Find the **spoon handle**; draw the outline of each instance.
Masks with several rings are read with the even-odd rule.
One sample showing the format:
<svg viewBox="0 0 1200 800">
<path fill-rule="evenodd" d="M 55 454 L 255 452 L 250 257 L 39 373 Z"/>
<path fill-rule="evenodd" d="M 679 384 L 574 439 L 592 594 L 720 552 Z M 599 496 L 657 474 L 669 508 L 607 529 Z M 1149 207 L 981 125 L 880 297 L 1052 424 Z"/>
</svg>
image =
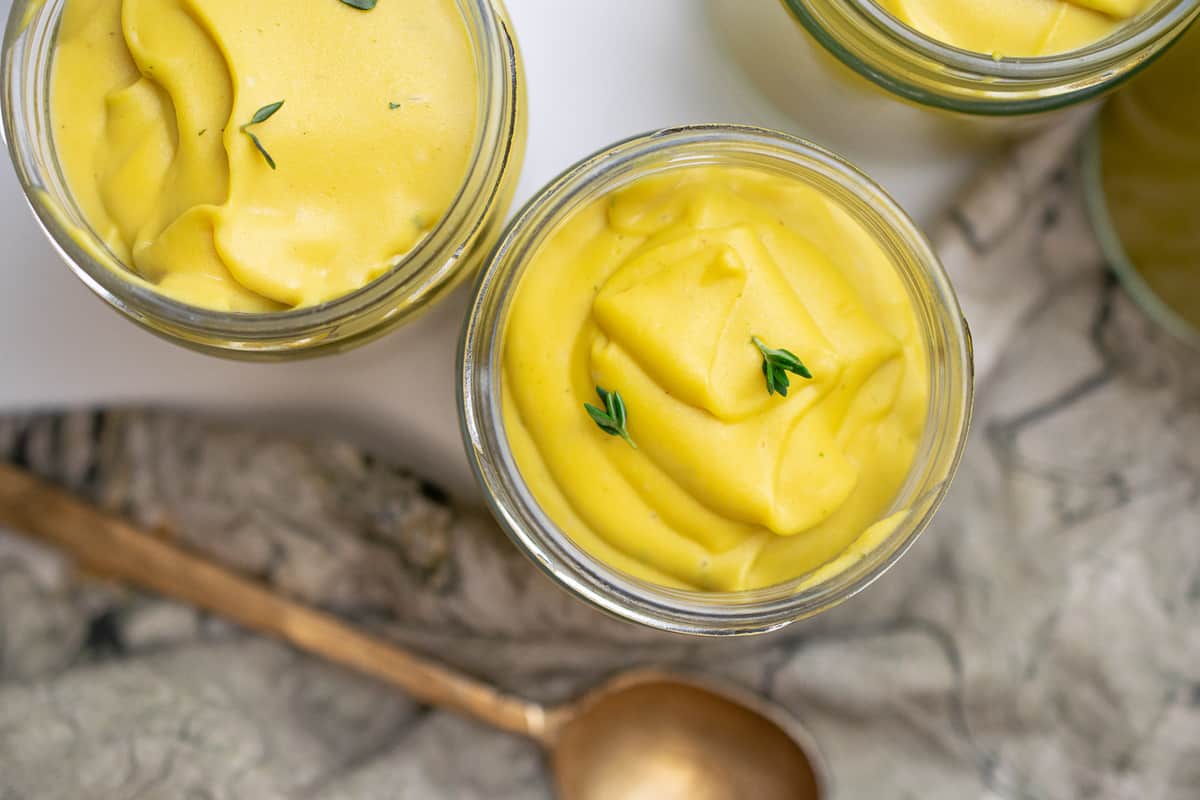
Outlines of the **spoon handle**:
<svg viewBox="0 0 1200 800">
<path fill-rule="evenodd" d="M 24 471 L 0 463 L 0 525 L 55 544 L 88 570 L 207 610 L 257 632 L 277 637 L 304 651 L 396 685 L 422 703 L 457 711 L 503 730 L 541 740 L 547 736 L 548 713 L 542 707 L 503 694 L 489 686 L 358 631 L 331 616 L 295 603 L 167 542 L 140 531 L 129 524 Z"/>
</svg>

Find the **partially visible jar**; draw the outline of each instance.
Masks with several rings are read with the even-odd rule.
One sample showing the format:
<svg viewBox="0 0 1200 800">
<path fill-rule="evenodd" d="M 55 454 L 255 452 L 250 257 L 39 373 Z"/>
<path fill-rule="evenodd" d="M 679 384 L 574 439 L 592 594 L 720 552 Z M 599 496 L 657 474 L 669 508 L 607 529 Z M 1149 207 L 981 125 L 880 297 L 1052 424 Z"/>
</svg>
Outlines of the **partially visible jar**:
<svg viewBox="0 0 1200 800">
<path fill-rule="evenodd" d="M 808 132 L 858 152 L 900 159 L 959 151 L 1041 128 L 1055 117 L 1051 112 L 1100 96 L 1128 78 L 1174 41 L 1200 13 L 1200 0 L 1164 0 L 1093 45 L 1061 54 L 1030 58 L 995 57 L 950 46 L 913 30 L 870 0 L 710 0 L 714 19 L 742 67 L 777 105 L 804 124 Z"/>
<path fill-rule="evenodd" d="M 174 343 L 214 355 L 255 360 L 285 360 L 340 351 L 370 341 L 427 308 L 479 265 L 498 237 L 514 191 L 524 152 L 526 119 L 524 79 L 517 44 L 501 0 L 456 0 L 471 43 L 478 79 L 476 132 L 462 185 L 446 213 L 390 271 L 356 291 L 321 304 L 292 310 L 236 314 L 194 306 L 166 297 L 119 260 L 90 225 L 73 198 L 55 150 L 50 101 L 56 37 L 67 0 L 14 0 L 9 14 L 0 61 L 3 131 L 18 178 L 38 221 L 63 259 L 94 292 L 133 322 Z"/>
<path fill-rule="evenodd" d="M 1108 263 L 1130 293 L 1152 318 L 1179 338 L 1200 349 L 1200 79 L 1200 26 L 1189 31 L 1177 46 L 1109 100 L 1084 142 L 1081 155 L 1086 209 Z"/>
<path fill-rule="evenodd" d="M 965 445 L 973 403 L 973 366 L 970 336 L 949 279 L 927 241 L 901 209 L 878 185 L 842 159 L 805 141 L 773 131 L 731 125 L 696 125 L 653 132 L 618 144 L 578 163 L 539 192 L 514 219 L 480 278 L 460 345 L 459 407 L 464 440 L 476 476 L 496 518 L 523 553 L 571 594 L 617 617 L 670 632 L 703 635 L 764 633 L 829 609 L 852 596 L 887 571 L 925 529 L 946 494 Z M 504 414 L 506 337 L 520 283 L 541 250 L 580 210 L 640 180 L 694 167 L 749 168 L 793 180 L 817 190 L 848 215 L 891 262 L 912 305 L 929 369 L 925 421 L 914 460 L 899 491 L 878 517 L 841 553 L 806 574 L 766 588 L 705 591 L 672 587 L 633 575 L 593 555 L 555 523 L 522 473 Z"/>
</svg>

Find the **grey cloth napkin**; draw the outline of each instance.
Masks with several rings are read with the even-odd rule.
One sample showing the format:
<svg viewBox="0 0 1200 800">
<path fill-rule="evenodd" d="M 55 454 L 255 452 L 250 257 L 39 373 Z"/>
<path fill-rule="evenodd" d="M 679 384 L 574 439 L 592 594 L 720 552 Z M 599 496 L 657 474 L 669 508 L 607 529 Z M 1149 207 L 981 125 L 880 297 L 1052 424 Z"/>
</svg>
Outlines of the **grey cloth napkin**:
<svg viewBox="0 0 1200 800">
<path fill-rule="evenodd" d="M 657 634 L 605 619 L 549 585 L 480 513 L 457 508 L 432 486 L 344 444 L 288 440 L 170 413 L 132 410 L 11 417 L 0 421 L 0 456 L 31 468 L 280 590 L 533 699 L 565 699 L 624 666 L 656 664 L 725 677 L 781 702 L 812 730 L 831 766 L 836 798 L 944 800 L 1195 799 L 1200 787 L 1200 359 L 1149 324 L 1109 276 L 1083 218 L 1071 148 L 1082 118 L 1023 146 L 963 197 L 934 238 L 959 288 L 975 337 L 979 368 L 977 418 L 962 471 L 937 521 L 895 570 L 844 607 L 774 635 L 741 641 L 697 641 Z M 52 554 L 0 533 L 0 800 L 221 800 L 419 798 L 545 798 L 551 793 L 541 756 L 534 745 L 411 702 L 398 692 L 171 603 L 78 578 Z"/>
</svg>

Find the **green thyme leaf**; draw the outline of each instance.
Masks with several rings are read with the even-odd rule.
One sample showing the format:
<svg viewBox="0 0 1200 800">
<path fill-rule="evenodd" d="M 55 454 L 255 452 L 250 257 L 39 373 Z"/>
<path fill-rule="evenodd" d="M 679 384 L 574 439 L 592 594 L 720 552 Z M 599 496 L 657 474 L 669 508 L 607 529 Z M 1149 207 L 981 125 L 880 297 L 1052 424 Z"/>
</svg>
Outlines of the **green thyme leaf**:
<svg viewBox="0 0 1200 800">
<path fill-rule="evenodd" d="M 598 386 L 598 391 L 601 395 L 604 401 L 608 414 L 615 422 L 618 428 L 624 429 L 627 421 L 627 414 L 625 405 L 619 393 L 614 392 L 610 393 L 601 391 Z"/>
<path fill-rule="evenodd" d="M 376 7 L 377 0 L 340 0 L 345 4 L 359 10 L 367 11 L 372 10 Z"/>
<path fill-rule="evenodd" d="M 753 336 L 751 341 L 758 349 L 763 356 L 762 369 L 769 395 L 780 394 L 783 398 L 788 395 L 790 380 L 787 373 L 792 373 L 805 379 L 813 379 L 812 373 L 794 353 L 785 349 L 775 349 L 768 347 L 758 336 Z"/>
<path fill-rule="evenodd" d="M 597 407 L 589 403 L 584 404 L 585 409 L 589 415 L 598 426 L 607 433 L 612 435 L 616 435 L 618 430 L 614 423 L 605 410 Z"/>
<path fill-rule="evenodd" d="M 276 170 L 276 163 L 257 136 L 248 130 L 250 126 L 259 124 L 269 119 L 283 106 L 285 101 L 281 100 L 264 106 L 257 110 L 249 122 L 241 126 L 240 130 L 248 136 L 256 148 L 262 155 L 272 170 Z"/>
<path fill-rule="evenodd" d="M 243 129 L 254 145 L 264 158 L 271 169 L 275 170 L 277 167 L 276 163 L 272 157 L 255 134 L 247 130 Z"/>
<path fill-rule="evenodd" d="M 620 393 L 616 391 L 610 392 L 600 387 L 596 387 L 597 393 L 604 405 L 604 409 L 588 403 L 584 403 L 584 408 L 596 425 L 607 434 L 620 437 L 636 450 L 637 446 L 626 429 L 627 413 L 625 405 Z"/>
<path fill-rule="evenodd" d="M 283 106 L 285 101 L 281 100 L 264 106 L 255 112 L 248 125 L 253 125 L 262 123 L 272 116 Z"/>
<path fill-rule="evenodd" d="M 401 103 L 389 102 L 387 107 L 391 110 L 395 110 L 401 108 Z"/>
</svg>

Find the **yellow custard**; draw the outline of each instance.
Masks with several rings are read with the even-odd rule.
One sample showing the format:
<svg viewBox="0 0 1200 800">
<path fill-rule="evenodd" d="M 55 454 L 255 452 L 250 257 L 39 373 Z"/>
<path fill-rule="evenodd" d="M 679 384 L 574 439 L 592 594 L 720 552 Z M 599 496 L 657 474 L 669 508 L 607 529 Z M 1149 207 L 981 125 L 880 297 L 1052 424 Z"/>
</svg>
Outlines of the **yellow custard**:
<svg viewBox="0 0 1200 800">
<path fill-rule="evenodd" d="M 467 28 L 454 0 L 403 0 L 360 11 L 339 0 L 289 0 L 285 3 L 238 0 L 67 0 L 56 45 L 52 100 L 55 146 L 74 199 L 94 229 L 124 263 L 165 294 L 188 304 L 227 311 L 272 311 L 318 304 L 352 292 L 385 273 L 419 241 L 448 208 L 464 179 L 475 135 L 477 75 Z M 283 101 L 272 115 L 248 127 L 258 111 Z"/>
<path fill-rule="evenodd" d="M 1002 57 L 1030 57 L 1051 55 L 1081 48 L 1105 38 L 1153 4 L 1155 0 L 878 0 L 880 5 L 903 22 L 932 38 L 960 48 Z"/>
<path fill-rule="evenodd" d="M 729 592 L 772 585 L 811 573 L 862 541 L 884 520 L 912 466 L 929 406 L 929 363 L 911 298 L 894 264 L 864 228 L 824 192 L 795 178 L 743 168 L 692 165 L 641 179 L 580 209 L 548 235 L 525 269 L 505 322 L 502 388 L 505 427 L 520 474 L 545 512 L 581 547 L 612 566 L 655 583 Z M 790 350 L 811 370 L 811 381 L 792 373 L 787 397 L 769 393 L 756 337 L 770 348 Z M 621 394 L 627 413 L 627 432 L 638 447 L 605 432 L 585 412 L 584 403 L 601 404 L 596 387 Z"/>
<path fill-rule="evenodd" d="M 1175 46 L 1111 100 L 1103 112 L 1100 124 L 1102 179 L 1107 210 L 1128 258 L 1157 296 L 1193 327 L 1200 331 L 1200 80 L 1200 28 L 1193 27 Z"/>
</svg>

